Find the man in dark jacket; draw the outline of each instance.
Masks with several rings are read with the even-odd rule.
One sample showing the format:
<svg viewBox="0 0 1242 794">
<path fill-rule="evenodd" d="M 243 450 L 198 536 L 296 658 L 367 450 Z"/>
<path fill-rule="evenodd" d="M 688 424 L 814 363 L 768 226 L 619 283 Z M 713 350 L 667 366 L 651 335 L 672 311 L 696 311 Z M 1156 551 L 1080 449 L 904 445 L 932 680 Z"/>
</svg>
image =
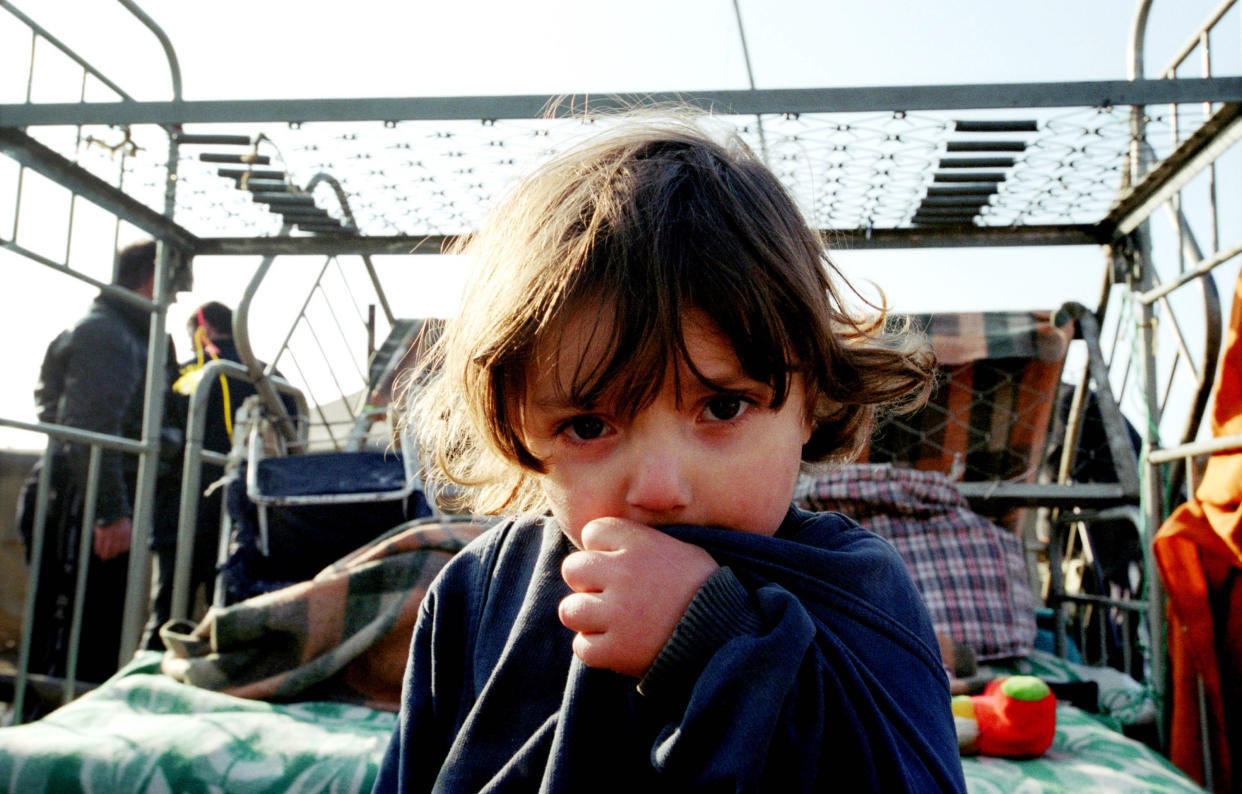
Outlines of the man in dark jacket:
<svg viewBox="0 0 1242 794">
<path fill-rule="evenodd" d="M 148 310 L 103 290 L 80 321 L 56 337 L 47 348 L 35 394 L 39 420 L 103 434 L 141 439 L 150 317 Z M 77 678 L 98 683 L 117 669 L 139 458 L 134 455 L 104 449 L 100 458 L 98 486 Z M 31 671 L 64 675 L 77 569 L 77 551 L 88 479 L 89 446 L 53 441 L 52 486 L 31 646 Z M 156 244 L 151 240 L 126 247 L 119 254 L 115 284 L 149 300 L 153 294 Z M 177 467 L 168 464 L 164 482 L 157 485 L 155 520 L 157 526 L 175 520 L 175 499 L 159 498 L 159 492 L 167 493 Z M 20 523 L 29 556 L 34 528 L 31 500 L 23 500 L 27 507 Z M 169 340 L 169 376 L 175 374 L 175 354 Z M 177 417 L 175 406 L 167 406 L 165 416 Z M 179 439 L 169 438 L 169 447 L 179 448 Z"/>
</svg>

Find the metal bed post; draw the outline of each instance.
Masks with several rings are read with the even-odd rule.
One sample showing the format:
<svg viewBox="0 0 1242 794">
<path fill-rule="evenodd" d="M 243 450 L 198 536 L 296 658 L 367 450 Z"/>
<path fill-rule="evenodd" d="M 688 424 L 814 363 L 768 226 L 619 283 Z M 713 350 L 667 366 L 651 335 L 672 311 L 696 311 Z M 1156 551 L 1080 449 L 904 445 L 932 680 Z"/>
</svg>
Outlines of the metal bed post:
<svg viewBox="0 0 1242 794">
<path fill-rule="evenodd" d="M 124 615 L 121 631 L 120 664 L 124 664 L 138 649 L 149 600 L 150 582 L 150 542 L 153 526 L 160 439 L 166 386 L 165 369 L 168 348 L 165 321 L 173 290 L 172 276 L 174 257 L 169 241 L 159 240 L 154 297 L 156 307 L 151 316 L 143 417 L 143 452 L 140 457 L 135 498 L 135 507 Z M 167 58 L 172 82 L 172 99 L 179 102 L 182 92 L 181 72 L 174 47 L 163 29 L 132 0 L 117 0 L 156 36 Z M 178 156 L 178 136 L 169 132 L 163 214 L 171 220 L 175 211 Z M 183 262 L 183 251 L 176 261 Z"/>
<path fill-rule="evenodd" d="M 1141 388 L 1147 413 L 1142 424 L 1140 462 L 1141 482 L 1140 501 L 1143 526 L 1140 534 L 1147 570 L 1146 580 L 1150 634 L 1152 638 L 1151 687 L 1157 710 L 1157 740 L 1162 748 L 1167 748 L 1168 735 L 1166 693 L 1166 653 L 1164 602 L 1150 544 L 1163 517 L 1157 472 L 1148 462 L 1151 451 L 1158 445 L 1158 390 L 1155 367 L 1155 315 L 1150 303 L 1138 304 L 1139 357 L 1143 367 Z M 1128 250 L 1131 267 L 1127 273 L 1127 283 L 1140 291 L 1153 281 L 1149 221 L 1145 220 L 1129 234 Z M 1149 149 L 1143 146 L 1146 133 L 1145 107 L 1135 105 L 1130 112 L 1130 151 L 1128 167 L 1123 177 L 1129 187 L 1140 184 L 1147 173 L 1146 160 Z M 1128 55 L 1128 78 L 1134 80 L 1143 78 L 1146 30 L 1151 0 L 1139 0 L 1133 20 Z"/>
<path fill-rule="evenodd" d="M 254 383 L 253 373 L 243 365 L 224 359 L 216 359 L 207 363 L 201 371 L 201 377 L 190 397 L 188 412 L 185 450 L 170 617 L 175 620 L 188 618 L 190 580 L 201 490 L 202 466 L 203 462 L 227 465 L 227 455 L 204 449 L 203 445 L 208 399 L 213 385 L 222 375 Z M 293 396 L 300 414 L 305 414 L 307 408 L 305 398 L 301 391 L 282 379 L 271 377 L 272 385 L 278 391 Z"/>
</svg>

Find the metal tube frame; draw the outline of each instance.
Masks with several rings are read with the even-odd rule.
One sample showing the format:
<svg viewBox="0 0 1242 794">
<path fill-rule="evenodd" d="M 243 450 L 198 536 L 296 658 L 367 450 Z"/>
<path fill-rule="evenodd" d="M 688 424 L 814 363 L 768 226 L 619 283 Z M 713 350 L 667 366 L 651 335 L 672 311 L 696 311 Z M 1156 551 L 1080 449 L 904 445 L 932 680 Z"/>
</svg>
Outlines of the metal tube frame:
<svg viewBox="0 0 1242 794">
<path fill-rule="evenodd" d="M 247 366 L 224 359 L 209 361 L 202 369 L 200 379 L 190 398 L 187 417 L 187 432 L 184 459 L 170 617 L 175 620 L 188 618 L 190 581 L 199 502 L 201 494 L 202 466 L 204 462 L 224 463 L 223 457 L 204 449 L 203 445 L 208 399 L 213 386 L 222 375 L 254 384 L 255 376 Z M 271 380 L 273 387 L 281 393 L 292 395 L 299 413 L 304 415 L 308 410 L 303 392 L 279 377 L 262 375 Z"/>
</svg>

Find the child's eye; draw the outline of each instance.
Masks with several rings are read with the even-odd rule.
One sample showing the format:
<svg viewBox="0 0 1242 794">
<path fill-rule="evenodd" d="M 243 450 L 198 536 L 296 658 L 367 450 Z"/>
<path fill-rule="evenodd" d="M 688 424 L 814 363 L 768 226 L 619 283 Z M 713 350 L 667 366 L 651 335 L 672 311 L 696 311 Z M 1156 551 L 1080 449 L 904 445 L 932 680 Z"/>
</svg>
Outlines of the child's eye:
<svg viewBox="0 0 1242 794">
<path fill-rule="evenodd" d="M 738 418 L 746 412 L 752 404 L 750 400 L 737 395 L 722 395 L 711 399 L 706 403 L 702 416 L 711 421 L 726 421 Z"/>
<path fill-rule="evenodd" d="M 573 440 L 582 441 L 594 440 L 606 434 L 609 428 L 606 422 L 598 417 L 589 415 L 575 416 L 564 425 L 563 431 L 568 433 Z"/>
</svg>

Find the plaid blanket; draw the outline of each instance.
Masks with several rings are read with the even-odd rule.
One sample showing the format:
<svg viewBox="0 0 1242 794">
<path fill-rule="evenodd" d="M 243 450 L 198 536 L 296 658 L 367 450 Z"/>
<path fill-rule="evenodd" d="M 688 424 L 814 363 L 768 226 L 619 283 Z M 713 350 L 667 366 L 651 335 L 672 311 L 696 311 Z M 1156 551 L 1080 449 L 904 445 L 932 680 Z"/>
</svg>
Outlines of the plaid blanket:
<svg viewBox="0 0 1242 794">
<path fill-rule="evenodd" d="M 893 464 L 943 473 L 955 480 L 982 481 L 997 480 L 1032 481 L 1041 459 L 1065 356 L 1075 325 L 1045 312 L 993 312 L 911 315 L 912 325 L 927 334 L 940 362 L 941 381 L 927 405 L 913 415 L 887 418 L 877 429 L 864 461 Z"/>
<path fill-rule="evenodd" d="M 1048 311 L 1024 312 L 944 313 L 910 315 L 912 326 L 927 334 L 942 365 L 957 365 L 985 359 L 1010 358 L 1023 358 L 1058 364 L 1065 356 L 1067 344 L 1073 333 L 1073 324 L 1067 322 L 1067 317 L 1055 316 Z"/>
<path fill-rule="evenodd" d="M 425 522 L 398 528 L 336 562 L 309 580 L 220 609 L 212 609 L 197 626 L 184 621 L 169 623 L 160 630 L 167 649 L 160 670 L 181 682 L 242 697 L 275 700 L 338 700 L 393 711 L 399 710 L 402 677 L 419 605 L 434 577 L 453 555 L 484 530 L 481 524 L 456 521 Z"/>
<path fill-rule="evenodd" d="M 842 512 L 893 544 L 906 564 L 927 607 L 936 632 L 971 647 L 980 661 L 1024 656 L 1033 649 L 1036 632 L 1035 607 L 1019 538 L 971 511 L 952 483 L 942 474 L 874 465 L 848 465 L 802 477 L 794 494 L 795 504 L 808 510 Z"/>
</svg>

